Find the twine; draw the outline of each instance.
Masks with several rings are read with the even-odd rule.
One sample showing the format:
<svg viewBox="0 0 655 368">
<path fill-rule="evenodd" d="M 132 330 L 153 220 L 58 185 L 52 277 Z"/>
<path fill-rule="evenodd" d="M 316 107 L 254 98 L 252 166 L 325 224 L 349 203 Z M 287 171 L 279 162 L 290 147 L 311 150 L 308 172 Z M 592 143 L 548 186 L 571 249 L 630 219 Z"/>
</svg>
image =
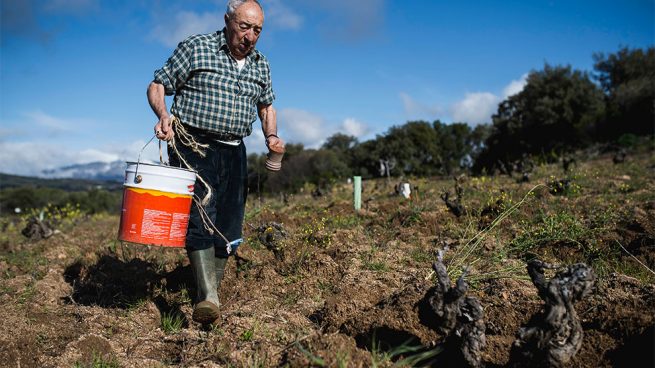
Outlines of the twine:
<svg viewBox="0 0 655 368">
<path fill-rule="evenodd" d="M 216 233 L 225 241 L 229 254 L 232 243 L 218 230 L 209 217 L 204 208 L 210 200 L 213 194 L 212 188 L 184 158 L 180 153 L 177 148 L 175 136 L 179 137 L 179 142 L 204 158 L 206 155 L 206 150 L 210 145 L 197 142 L 193 136 L 189 133 L 181 122 L 179 118 L 175 116 L 171 116 L 171 122 L 176 134 L 168 143 L 168 144 L 186 168 L 196 173 L 196 176 L 204 186 L 207 194 L 200 200 L 198 195 L 194 194 L 193 200 L 199 211 L 200 217 L 203 223 L 204 228 L 212 235 Z"/>
<path fill-rule="evenodd" d="M 176 116 L 171 116 L 171 122 L 175 132 L 178 137 L 181 144 L 190 148 L 194 152 L 198 154 L 202 157 L 206 157 L 206 149 L 210 146 L 207 144 L 203 144 L 196 141 L 192 135 L 188 133 L 186 129 L 181 122 Z M 196 172 L 196 176 L 204 186 L 206 190 L 206 194 L 201 201 L 202 206 L 205 206 L 210 200 L 213 194 L 212 188 L 196 171 L 184 158 L 177 149 L 175 135 L 168 143 L 177 156 L 187 169 Z"/>
</svg>

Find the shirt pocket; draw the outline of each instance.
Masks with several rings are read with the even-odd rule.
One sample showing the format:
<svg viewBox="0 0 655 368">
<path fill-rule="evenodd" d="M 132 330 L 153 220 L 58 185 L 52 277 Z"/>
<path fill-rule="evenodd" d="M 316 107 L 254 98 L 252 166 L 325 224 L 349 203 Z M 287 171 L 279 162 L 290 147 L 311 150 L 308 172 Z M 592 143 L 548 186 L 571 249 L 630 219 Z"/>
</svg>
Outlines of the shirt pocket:
<svg viewBox="0 0 655 368">
<path fill-rule="evenodd" d="M 240 87 L 239 95 L 245 97 L 254 102 L 256 102 L 265 89 L 266 85 L 266 81 L 262 78 L 260 74 L 255 72 L 250 72 L 242 76 L 239 83 Z"/>
<path fill-rule="evenodd" d="M 194 71 L 191 77 L 187 83 L 188 87 L 199 92 L 203 92 L 210 96 L 235 94 L 238 88 L 236 84 L 236 80 L 229 75 L 213 69 L 200 69 Z"/>
</svg>

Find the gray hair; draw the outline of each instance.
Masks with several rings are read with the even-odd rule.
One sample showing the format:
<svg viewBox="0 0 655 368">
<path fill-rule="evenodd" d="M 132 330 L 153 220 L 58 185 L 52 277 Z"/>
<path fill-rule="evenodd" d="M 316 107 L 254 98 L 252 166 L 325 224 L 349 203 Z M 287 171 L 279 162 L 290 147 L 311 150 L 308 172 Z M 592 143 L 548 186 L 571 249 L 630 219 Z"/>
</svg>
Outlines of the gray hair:
<svg viewBox="0 0 655 368">
<path fill-rule="evenodd" d="M 259 1 L 257 0 L 228 0 L 226 13 L 230 16 L 231 16 L 235 13 L 236 9 L 245 3 L 249 2 L 253 2 L 257 4 L 262 11 L 263 14 L 263 9 Z"/>
</svg>

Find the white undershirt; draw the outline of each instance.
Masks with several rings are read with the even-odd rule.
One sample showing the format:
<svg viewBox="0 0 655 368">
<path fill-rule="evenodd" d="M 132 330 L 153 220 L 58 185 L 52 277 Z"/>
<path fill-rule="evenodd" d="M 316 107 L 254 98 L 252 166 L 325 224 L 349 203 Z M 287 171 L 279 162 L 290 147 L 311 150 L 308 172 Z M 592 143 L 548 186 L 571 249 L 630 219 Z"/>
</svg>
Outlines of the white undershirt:
<svg viewBox="0 0 655 368">
<path fill-rule="evenodd" d="M 246 62 L 246 58 L 244 58 L 240 60 L 236 60 L 237 65 L 237 69 L 240 71 L 241 71 Z"/>
</svg>

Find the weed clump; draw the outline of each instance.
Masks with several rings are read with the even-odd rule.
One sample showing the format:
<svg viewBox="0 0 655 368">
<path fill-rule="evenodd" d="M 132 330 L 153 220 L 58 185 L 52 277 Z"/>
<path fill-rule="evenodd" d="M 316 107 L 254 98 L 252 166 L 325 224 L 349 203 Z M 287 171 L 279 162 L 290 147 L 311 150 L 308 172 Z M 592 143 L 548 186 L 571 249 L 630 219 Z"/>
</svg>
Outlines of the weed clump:
<svg viewBox="0 0 655 368">
<path fill-rule="evenodd" d="M 287 238 L 287 234 L 282 224 L 275 222 L 271 222 L 255 228 L 259 242 L 265 246 L 268 250 L 272 251 L 276 259 L 280 261 L 284 260 L 284 239 Z"/>
</svg>

